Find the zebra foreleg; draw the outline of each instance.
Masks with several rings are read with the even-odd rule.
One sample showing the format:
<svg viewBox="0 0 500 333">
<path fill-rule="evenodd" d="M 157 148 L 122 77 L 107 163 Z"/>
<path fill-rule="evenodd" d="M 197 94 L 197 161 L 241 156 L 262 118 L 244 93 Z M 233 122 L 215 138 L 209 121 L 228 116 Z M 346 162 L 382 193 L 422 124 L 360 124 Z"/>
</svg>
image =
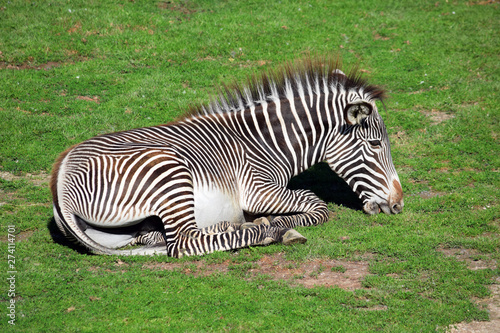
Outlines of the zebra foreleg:
<svg viewBox="0 0 500 333">
<path fill-rule="evenodd" d="M 286 245 L 297 243 L 305 243 L 307 239 L 294 230 L 271 227 L 269 221 L 263 217 L 252 222 L 241 225 L 228 222 L 223 222 L 195 231 L 190 231 L 180 236 L 189 239 L 180 252 L 180 256 L 189 255 L 197 255 L 204 254 L 219 250 L 228 250 L 242 247 L 262 245 L 267 245 L 276 242 L 280 242 Z M 127 245 L 145 245 L 152 246 L 165 245 L 165 241 L 163 235 L 160 231 L 150 231 L 137 236 Z M 218 249 L 208 246 L 206 251 L 200 253 L 201 245 L 204 243 L 220 243 L 230 245 Z M 207 239 L 203 236 L 219 236 Z M 254 229 L 248 231 L 245 229 Z"/>
<path fill-rule="evenodd" d="M 274 242 L 281 242 L 288 229 L 283 229 L 269 226 L 262 224 L 251 228 L 243 229 L 227 232 L 211 234 L 205 234 L 199 229 L 181 233 L 176 243 L 178 250 L 177 257 L 208 254 L 217 251 L 231 250 L 245 247 L 270 244 Z"/>
<path fill-rule="evenodd" d="M 279 241 L 285 245 L 298 244 L 296 243 L 302 244 L 306 242 L 307 238 L 303 236 L 294 229 L 279 229 L 283 231 L 280 236 Z M 251 222 L 244 223 L 241 227 L 243 228 L 247 228 L 263 224 L 268 226 L 272 226 L 270 222 L 266 217 L 260 217 Z"/>
<path fill-rule="evenodd" d="M 200 229 L 203 234 L 207 234 L 208 235 L 221 233 L 234 231 L 240 229 L 241 225 L 225 221 L 224 221 L 211 226 L 210 226 Z"/>
<path fill-rule="evenodd" d="M 253 192 L 250 196 L 252 199 L 246 209 L 251 213 L 256 214 L 271 214 L 276 216 L 271 222 L 271 226 L 286 229 L 292 229 L 298 226 L 309 226 L 321 224 L 328 220 L 329 212 L 326 204 L 313 193 L 307 190 L 292 190 L 270 183 L 267 187 L 260 188 L 258 192 Z"/>
<path fill-rule="evenodd" d="M 201 229 L 204 234 L 210 235 L 219 233 L 230 232 L 240 229 L 242 230 L 259 226 L 259 225 L 263 224 L 266 226 L 270 226 L 270 223 L 268 219 L 264 217 L 256 219 L 252 222 L 248 222 L 241 224 L 236 224 L 228 222 L 222 222 L 215 225 L 211 226 Z M 294 229 L 279 229 L 278 233 L 257 245 L 266 245 L 275 241 L 281 242 L 285 245 L 297 244 L 298 243 L 303 244 L 308 240 Z M 156 236 L 161 238 L 161 235 Z"/>
</svg>

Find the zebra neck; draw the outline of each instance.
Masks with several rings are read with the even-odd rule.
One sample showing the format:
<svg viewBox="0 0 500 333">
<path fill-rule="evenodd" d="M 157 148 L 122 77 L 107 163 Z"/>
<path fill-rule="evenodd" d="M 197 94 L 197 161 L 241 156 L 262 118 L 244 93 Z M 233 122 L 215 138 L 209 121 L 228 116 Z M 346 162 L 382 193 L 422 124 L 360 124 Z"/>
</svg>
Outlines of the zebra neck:
<svg viewBox="0 0 500 333">
<path fill-rule="evenodd" d="M 331 116 L 324 111 L 324 105 L 317 107 L 322 100 L 318 98 L 307 104 L 304 98 L 296 97 L 292 99 L 274 100 L 270 102 L 264 101 L 243 110 L 222 115 L 227 123 L 240 137 L 246 144 L 250 153 L 254 155 L 256 159 L 271 159 L 277 162 L 272 164 L 279 169 L 281 174 L 285 173 L 288 179 L 302 172 L 315 164 L 324 160 L 327 143 L 332 133 L 333 124 Z"/>
</svg>

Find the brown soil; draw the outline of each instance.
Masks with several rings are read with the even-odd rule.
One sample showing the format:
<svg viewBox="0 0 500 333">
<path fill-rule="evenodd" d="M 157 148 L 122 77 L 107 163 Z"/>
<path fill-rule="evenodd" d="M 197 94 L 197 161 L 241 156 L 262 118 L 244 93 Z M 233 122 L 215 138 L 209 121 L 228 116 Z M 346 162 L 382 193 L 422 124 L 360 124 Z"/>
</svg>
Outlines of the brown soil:
<svg viewBox="0 0 500 333">
<path fill-rule="evenodd" d="M 300 263 L 296 263 L 285 259 L 282 253 L 264 256 L 259 260 L 246 267 L 249 263 L 241 264 L 234 264 L 229 261 L 219 264 L 207 264 L 204 260 L 193 263 L 154 263 L 146 264 L 142 267 L 149 269 L 170 270 L 179 270 L 187 274 L 195 276 L 206 276 L 219 273 L 223 273 L 233 270 L 240 269 L 245 270 L 246 278 L 251 279 L 263 274 L 274 280 L 282 280 L 290 282 L 293 285 L 301 285 L 307 288 L 312 288 L 316 286 L 337 287 L 348 290 L 353 290 L 362 288 L 362 282 L 365 276 L 368 275 L 368 263 L 364 261 L 356 261 L 321 259 L 316 259 Z"/>
<path fill-rule="evenodd" d="M 0 179 L 9 181 L 25 179 L 30 183 L 36 186 L 49 186 L 50 180 L 50 175 L 44 172 L 37 174 L 32 174 L 28 173 L 23 176 L 16 176 L 8 172 L 0 171 Z M 6 191 L 0 189 L 0 206 L 5 205 L 6 203 L 11 201 L 17 197 L 16 191 L 12 192 Z M 30 205 L 47 205 L 45 204 L 34 203 L 36 204 L 27 204 Z"/>
<path fill-rule="evenodd" d="M 42 64 L 34 65 L 29 62 L 18 65 L 9 64 L 5 62 L 0 62 L 0 69 L 5 69 L 24 70 L 28 69 L 41 70 L 49 70 L 62 65 L 63 63 L 59 62 L 55 62 L 51 61 L 51 62 L 44 63 Z"/>
<path fill-rule="evenodd" d="M 465 262 L 470 270 L 490 269 L 495 270 L 498 266 L 498 262 L 494 259 L 492 259 L 486 256 L 480 256 L 479 251 L 472 249 L 455 248 L 449 249 L 441 248 L 436 250 L 442 253 L 448 257 L 455 257 L 457 260 Z"/>
<path fill-rule="evenodd" d="M 16 237 L 16 242 L 21 242 L 26 240 L 33 235 L 34 231 L 35 230 L 28 230 L 26 231 L 20 232 Z"/>
<path fill-rule="evenodd" d="M 47 186 L 50 182 L 50 174 L 48 174 L 44 172 L 42 172 L 38 174 L 34 174 L 28 173 L 22 176 L 16 176 L 8 172 L 4 172 L 0 171 L 0 178 L 9 181 L 24 179 L 36 186 Z"/>
<path fill-rule="evenodd" d="M 447 194 L 443 192 L 437 192 L 430 190 L 428 191 L 424 191 L 419 193 L 418 195 L 423 199 L 429 199 L 434 197 L 438 197 Z"/>
<path fill-rule="evenodd" d="M 451 119 L 455 117 L 453 114 L 451 114 L 441 111 L 435 110 L 437 109 L 433 109 L 430 111 L 422 111 L 422 112 L 425 116 L 429 117 L 431 121 L 431 125 L 436 125 L 445 121 Z"/>
<path fill-rule="evenodd" d="M 88 96 L 77 96 L 76 99 L 81 100 L 92 102 L 94 102 L 98 104 L 100 104 L 100 97 L 98 96 L 94 96 L 90 97 Z"/>
</svg>

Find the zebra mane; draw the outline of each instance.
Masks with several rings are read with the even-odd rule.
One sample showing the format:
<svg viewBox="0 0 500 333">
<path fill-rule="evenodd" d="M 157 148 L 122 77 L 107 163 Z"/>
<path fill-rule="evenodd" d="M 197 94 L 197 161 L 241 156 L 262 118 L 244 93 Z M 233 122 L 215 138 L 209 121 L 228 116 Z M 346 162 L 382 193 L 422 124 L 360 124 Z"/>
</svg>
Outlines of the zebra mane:
<svg viewBox="0 0 500 333">
<path fill-rule="evenodd" d="M 380 87 L 369 84 L 362 75 L 357 66 L 352 67 L 345 75 L 342 71 L 341 60 L 339 56 L 330 56 L 328 57 L 307 57 L 303 59 L 287 63 L 275 70 L 270 70 L 257 75 L 253 75 L 248 78 L 246 83 L 242 84 L 235 82 L 229 85 L 223 85 L 219 90 L 219 94 L 209 103 L 192 106 L 184 117 L 234 112 L 259 105 L 266 102 L 270 102 L 280 99 L 301 96 L 305 97 L 320 94 L 327 90 L 340 90 L 347 91 L 355 89 L 371 100 L 383 100 L 386 91 Z"/>
</svg>

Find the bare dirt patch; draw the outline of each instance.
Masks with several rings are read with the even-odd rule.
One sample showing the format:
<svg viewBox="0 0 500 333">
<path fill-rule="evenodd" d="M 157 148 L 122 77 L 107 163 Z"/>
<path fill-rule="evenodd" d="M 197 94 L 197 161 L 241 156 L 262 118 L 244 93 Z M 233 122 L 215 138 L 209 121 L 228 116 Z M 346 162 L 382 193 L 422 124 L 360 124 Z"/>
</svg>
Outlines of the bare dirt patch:
<svg viewBox="0 0 500 333">
<path fill-rule="evenodd" d="M 337 287 L 348 290 L 358 289 L 362 288 L 362 282 L 365 276 L 368 275 L 368 262 L 360 261 L 335 260 L 325 259 L 315 259 L 299 264 L 295 264 L 289 261 L 285 260 L 282 254 L 278 254 L 273 256 L 265 256 L 257 262 L 258 268 L 250 269 L 248 273 L 259 274 L 265 274 L 270 276 L 275 280 L 284 280 L 288 281 L 293 280 L 294 284 L 300 284 L 307 288 L 312 288 L 316 286 Z"/>
<path fill-rule="evenodd" d="M 497 4 L 500 2 L 497 0 L 481 0 L 479 1 L 470 1 L 467 3 L 469 6 L 478 5 L 484 5 Z"/>
<path fill-rule="evenodd" d="M 448 194 L 449 193 L 432 190 L 432 189 L 428 184 L 430 183 L 428 182 L 429 181 L 412 179 L 408 181 L 413 184 L 420 184 L 427 185 L 428 187 L 430 189 L 422 191 L 418 193 L 413 194 L 409 194 L 409 196 L 418 196 L 423 199 L 428 199 L 436 197 L 440 197 Z"/>
<path fill-rule="evenodd" d="M 494 270 L 498 267 L 498 263 L 496 260 L 485 255 L 481 255 L 479 251 L 473 249 L 455 248 L 450 249 L 444 248 L 440 248 L 436 250 L 442 253 L 447 257 L 454 257 L 458 260 L 466 263 L 469 269 L 474 270 L 486 269 L 490 269 Z"/>
<path fill-rule="evenodd" d="M 17 176 L 12 174 L 8 172 L 4 172 L 0 171 L 0 178 L 9 181 L 19 180 L 24 179 L 26 180 L 30 183 L 36 186 L 47 186 L 50 182 L 50 174 L 45 173 L 47 172 L 42 172 L 38 174 L 34 174 L 28 173 L 23 176 Z"/>
<path fill-rule="evenodd" d="M 50 175 L 42 171 L 40 174 L 32 174 L 28 173 L 23 176 L 17 176 L 7 172 L 0 171 L 0 179 L 11 181 L 25 179 L 30 183 L 36 186 L 47 186 L 50 182 Z M 17 191 L 5 191 L 0 188 L 0 206 L 2 206 L 13 200 L 17 198 Z M 34 203 L 36 204 L 29 204 L 25 206 L 40 205 L 46 206 L 45 204 Z"/>
<path fill-rule="evenodd" d="M 435 109 L 430 110 L 432 111 L 420 111 L 431 120 L 431 125 L 436 125 L 453 118 L 455 117 L 453 114 L 447 113 L 443 111 L 439 111 Z"/>
<path fill-rule="evenodd" d="M 28 62 L 18 65 L 11 64 L 4 62 L 0 62 L 0 69 L 4 69 L 23 70 L 31 69 L 36 70 L 46 70 L 46 71 L 63 65 L 63 63 L 62 62 L 58 62 L 50 61 L 50 62 L 34 65 L 32 63 Z"/>
<path fill-rule="evenodd" d="M 391 143 L 396 142 L 400 143 L 398 144 L 403 144 L 405 145 L 409 143 L 409 137 L 407 132 L 401 129 L 398 129 L 397 131 L 390 134 L 390 139 Z"/>
<path fill-rule="evenodd" d="M 347 290 L 361 289 L 363 279 L 369 274 L 368 269 L 368 262 L 362 261 L 333 260 L 329 259 L 315 259 L 300 263 L 293 262 L 285 259 L 282 253 L 264 256 L 256 262 L 239 264 L 235 264 L 228 261 L 218 264 L 208 264 L 204 261 L 200 261 L 192 263 L 155 263 L 145 264 L 142 268 L 153 269 L 179 271 L 189 275 L 200 276 L 205 276 L 216 274 L 226 273 L 231 270 L 240 270 L 245 272 L 246 278 L 251 279 L 263 274 L 274 280 L 283 280 L 288 282 L 292 285 L 301 285 L 307 288 L 312 288 L 317 286 L 332 287 L 338 287 Z"/>
<path fill-rule="evenodd" d="M 34 231 L 35 230 L 29 230 L 21 232 L 16 236 L 16 241 L 19 242 L 25 241 L 26 240 L 33 235 Z"/>
<path fill-rule="evenodd" d="M 192 15 L 198 12 L 198 10 L 196 9 L 188 3 L 173 3 L 170 1 L 162 1 L 157 4 L 157 8 L 164 10 L 169 10 L 176 13 L 180 14 L 188 20 L 190 20 L 191 15 Z"/>
<path fill-rule="evenodd" d="M 76 99 L 81 100 L 92 102 L 99 104 L 100 104 L 100 97 L 98 96 L 91 96 L 93 97 L 85 96 L 77 96 Z"/>
<path fill-rule="evenodd" d="M 79 21 L 74 24 L 76 25 L 74 25 L 69 29 L 66 31 L 70 34 L 72 34 L 80 30 L 82 26 L 81 22 Z"/>
<path fill-rule="evenodd" d="M 441 192 L 439 192 L 430 190 L 428 191 L 423 191 L 418 194 L 422 199 L 428 199 L 445 195 L 447 193 Z"/>
</svg>

